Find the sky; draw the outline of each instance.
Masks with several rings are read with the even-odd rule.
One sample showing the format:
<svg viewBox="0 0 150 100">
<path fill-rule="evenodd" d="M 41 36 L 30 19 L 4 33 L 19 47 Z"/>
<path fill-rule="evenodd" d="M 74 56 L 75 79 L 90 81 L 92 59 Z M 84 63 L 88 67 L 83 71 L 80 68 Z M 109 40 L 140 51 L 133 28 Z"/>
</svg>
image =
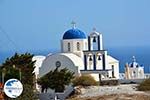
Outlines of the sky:
<svg viewBox="0 0 150 100">
<path fill-rule="evenodd" d="M 102 33 L 103 35 L 104 47 L 122 47 L 131 46 L 129 47 L 135 46 L 133 47 L 143 46 L 150 47 L 149 39 L 150 35 L 150 19 L 149 21 L 150 15 L 149 11 L 150 9 L 150 0 L 0 0 L 0 51 L 42 51 L 46 50 L 49 51 L 57 49 L 58 51 L 60 48 L 60 40 L 62 39 L 63 33 L 72 27 L 71 22 L 75 20 L 77 28 L 81 30 L 88 35 L 92 30 L 94 26 L 97 31 Z"/>
</svg>

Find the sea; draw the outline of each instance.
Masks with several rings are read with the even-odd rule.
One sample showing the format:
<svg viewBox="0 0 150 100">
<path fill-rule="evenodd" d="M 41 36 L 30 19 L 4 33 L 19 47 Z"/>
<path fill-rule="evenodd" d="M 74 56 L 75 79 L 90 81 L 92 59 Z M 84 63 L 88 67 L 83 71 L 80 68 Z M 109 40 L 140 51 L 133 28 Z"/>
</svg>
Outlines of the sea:
<svg viewBox="0 0 150 100">
<path fill-rule="evenodd" d="M 139 46 L 135 47 L 137 46 L 133 47 L 107 47 L 108 54 L 117 59 L 118 60 L 119 60 L 120 73 L 123 73 L 124 72 L 125 64 L 127 63 L 131 63 L 132 61 L 132 57 L 135 56 L 136 60 L 139 64 L 139 65 L 144 66 L 144 69 L 145 73 L 150 73 L 150 47 Z M 10 56 L 14 55 L 15 52 L 11 51 L 8 52 L 4 51 L 0 51 L 0 64 L 2 64 L 5 60 L 7 58 L 12 57 Z M 41 51 L 36 50 L 38 51 L 32 51 L 34 50 L 28 51 L 31 53 L 35 55 L 45 55 L 45 56 L 50 53 L 55 53 L 60 51 L 56 49 L 57 50 L 47 50 L 43 51 L 39 50 Z"/>
</svg>

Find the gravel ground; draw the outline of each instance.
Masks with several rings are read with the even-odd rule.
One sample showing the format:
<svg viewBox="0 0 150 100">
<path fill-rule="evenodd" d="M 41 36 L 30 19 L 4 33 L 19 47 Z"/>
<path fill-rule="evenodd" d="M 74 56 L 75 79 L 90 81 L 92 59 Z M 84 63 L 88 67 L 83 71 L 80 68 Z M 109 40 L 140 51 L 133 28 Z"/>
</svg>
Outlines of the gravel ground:
<svg viewBox="0 0 150 100">
<path fill-rule="evenodd" d="M 129 85 L 125 85 L 111 86 L 92 86 L 84 88 L 81 88 L 81 94 L 74 98 L 68 100 L 150 100 L 150 92 L 147 92 L 137 91 L 136 86 L 138 85 L 134 84 L 127 84 Z"/>
<path fill-rule="evenodd" d="M 93 86 L 85 88 L 83 88 L 81 89 L 82 93 L 82 94 L 78 96 L 80 97 L 91 97 L 100 95 L 104 95 L 117 94 L 130 94 L 145 93 L 141 91 L 137 91 L 136 86 L 138 85 L 134 84 L 129 84 L 131 85 L 125 85 L 111 86 Z"/>
<path fill-rule="evenodd" d="M 98 96 L 92 97 L 88 97 L 78 98 L 80 97 L 76 98 L 68 99 L 69 100 L 150 100 L 150 96 L 142 94 L 113 94 L 109 95 Z"/>
</svg>

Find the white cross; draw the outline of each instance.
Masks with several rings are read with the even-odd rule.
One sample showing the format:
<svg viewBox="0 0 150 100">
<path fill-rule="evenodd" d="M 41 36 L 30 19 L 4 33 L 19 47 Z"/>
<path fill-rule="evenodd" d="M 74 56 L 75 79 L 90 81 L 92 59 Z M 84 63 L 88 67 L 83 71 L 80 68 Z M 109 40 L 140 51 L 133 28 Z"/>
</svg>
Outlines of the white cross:
<svg viewBox="0 0 150 100">
<path fill-rule="evenodd" d="M 93 31 L 96 31 L 96 28 L 94 26 Z"/>
<path fill-rule="evenodd" d="M 73 28 L 77 27 L 76 26 L 76 22 L 72 21 L 71 23 Z"/>
</svg>

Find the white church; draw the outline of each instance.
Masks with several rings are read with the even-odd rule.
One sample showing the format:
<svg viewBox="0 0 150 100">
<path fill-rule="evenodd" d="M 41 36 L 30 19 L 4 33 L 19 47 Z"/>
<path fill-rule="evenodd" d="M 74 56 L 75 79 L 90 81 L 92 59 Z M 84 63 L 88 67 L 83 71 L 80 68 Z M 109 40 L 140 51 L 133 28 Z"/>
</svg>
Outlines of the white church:
<svg viewBox="0 0 150 100">
<path fill-rule="evenodd" d="M 89 74 L 94 77 L 95 80 L 98 81 L 101 79 L 110 79 L 114 78 L 115 79 L 119 79 L 119 61 L 108 54 L 106 50 L 103 47 L 103 40 L 102 33 L 97 32 L 95 29 L 87 35 L 82 31 L 75 27 L 75 23 L 72 28 L 66 31 L 61 39 L 61 53 L 49 54 L 45 57 L 46 56 L 36 56 L 32 59 L 38 60 L 36 62 L 37 65 L 34 71 L 36 75 L 37 79 L 39 77 L 41 77 L 46 74 L 50 71 L 55 69 L 57 67 L 62 68 L 66 68 L 75 73 L 76 77 L 77 76 L 84 74 Z"/>
<path fill-rule="evenodd" d="M 144 79 L 145 78 L 144 71 L 144 66 L 138 65 L 140 64 L 136 62 L 136 60 L 135 56 L 133 56 L 132 61 L 130 64 L 126 63 L 125 68 L 125 79 Z"/>
</svg>

